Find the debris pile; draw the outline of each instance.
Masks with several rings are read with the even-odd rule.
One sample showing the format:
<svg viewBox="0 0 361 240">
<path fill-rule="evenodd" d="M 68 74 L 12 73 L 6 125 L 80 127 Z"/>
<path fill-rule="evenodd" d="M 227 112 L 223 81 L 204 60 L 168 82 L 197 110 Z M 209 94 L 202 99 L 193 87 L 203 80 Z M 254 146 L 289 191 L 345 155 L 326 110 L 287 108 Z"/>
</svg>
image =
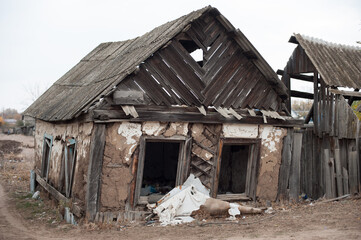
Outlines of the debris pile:
<svg viewBox="0 0 361 240">
<path fill-rule="evenodd" d="M 236 203 L 231 203 L 217 199 L 211 198 L 209 194 L 209 190 L 203 185 L 198 178 L 191 174 L 184 184 L 176 187 L 168 193 L 155 204 L 149 204 L 148 208 L 154 211 L 152 212 L 158 215 L 160 221 L 163 226 L 171 224 L 172 225 L 190 222 L 194 220 L 193 216 L 197 215 L 200 211 L 213 216 L 229 216 L 228 220 L 233 220 L 242 213 L 262 213 L 262 209 L 245 206 L 242 206 Z"/>
</svg>

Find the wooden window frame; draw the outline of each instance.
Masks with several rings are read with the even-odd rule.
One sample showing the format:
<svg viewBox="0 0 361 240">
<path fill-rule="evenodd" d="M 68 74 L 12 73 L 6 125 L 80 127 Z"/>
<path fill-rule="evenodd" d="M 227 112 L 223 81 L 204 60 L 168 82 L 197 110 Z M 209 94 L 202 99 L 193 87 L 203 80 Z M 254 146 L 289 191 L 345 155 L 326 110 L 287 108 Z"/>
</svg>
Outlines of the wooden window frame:
<svg viewBox="0 0 361 240">
<path fill-rule="evenodd" d="M 43 179 L 45 179 L 46 182 L 48 182 L 48 177 L 50 166 L 51 153 L 53 142 L 53 136 L 49 135 L 50 134 L 45 133 L 43 139 L 42 159 L 41 170 L 41 175 Z M 47 146 L 49 149 L 48 154 L 46 157 L 44 153 L 45 153 Z"/>
<path fill-rule="evenodd" d="M 246 184 L 245 189 L 245 195 L 255 200 L 256 198 L 256 191 L 258 174 L 258 170 L 260 159 L 260 155 L 261 139 L 257 138 L 253 139 L 245 138 L 220 138 L 216 164 L 216 169 L 215 174 L 213 178 L 213 187 L 211 192 L 212 197 L 216 198 L 217 196 L 219 180 L 219 176 L 221 167 L 222 154 L 223 146 L 226 145 L 249 145 L 249 150 L 247 168 Z M 244 197 L 244 194 L 226 194 L 222 194 L 222 199 L 228 200 L 227 195 L 228 195 L 230 199 L 235 199 L 236 195 L 240 195 L 240 198 Z"/>
<path fill-rule="evenodd" d="M 160 136 L 141 136 L 140 140 L 139 157 L 137 169 L 137 173 L 135 190 L 134 195 L 134 206 L 136 206 L 139 202 L 143 178 L 145 157 L 146 145 L 147 142 L 170 142 L 179 143 L 179 151 L 177 171 L 176 180 L 175 185 L 177 186 L 183 183 L 186 179 L 189 174 L 189 170 L 191 151 L 191 137 L 179 136 L 166 137 Z"/>
<path fill-rule="evenodd" d="M 71 195 L 72 187 L 76 162 L 77 148 L 77 142 L 74 138 L 70 138 L 65 141 L 64 146 L 63 162 L 64 166 L 63 171 L 64 171 L 65 179 L 65 195 L 68 199 Z M 71 153 L 70 166 L 68 166 L 69 159 L 68 158 L 68 150 L 69 152 L 71 148 L 74 151 Z"/>
</svg>

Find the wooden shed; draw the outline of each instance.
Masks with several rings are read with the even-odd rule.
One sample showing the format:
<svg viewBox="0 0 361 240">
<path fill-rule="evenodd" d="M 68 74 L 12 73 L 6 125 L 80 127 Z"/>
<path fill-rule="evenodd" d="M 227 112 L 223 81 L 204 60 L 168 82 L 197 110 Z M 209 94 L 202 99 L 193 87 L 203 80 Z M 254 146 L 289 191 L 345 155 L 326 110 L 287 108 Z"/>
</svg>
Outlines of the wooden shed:
<svg viewBox="0 0 361 240">
<path fill-rule="evenodd" d="M 126 41 L 102 43 L 92 51 L 55 83 L 24 112 L 36 119 L 36 181 L 59 200 L 71 203 L 73 212 L 79 217 L 87 215 L 88 219 L 131 219 L 141 214 L 146 203 L 151 202 L 177 185 L 182 184 L 191 173 L 198 177 L 211 191 L 212 196 L 227 200 L 248 197 L 252 199 L 276 200 L 283 139 L 289 129 L 299 123 L 290 117 L 285 107 L 288 98 L 286 86 L 279 80 L 277 75 L 243 34 L 213 7 L 208 6 L 160 26 L 142 36 Z"/>
<path fill-rule="evenodd" d="M 279 198 L 288 198 L 297 199 L 302 192 L 315 199 L 324 196 L 330 198 L 350 193 L 354 194 L 360 191 L 360 122 L 351 106 L 354 101 L 361 99 L 361 94 L 359 90 L 361 86 L 361 48 L 354 46 L 349 46 L 327 42 L 323 40 L 309 37 L 300 34 L 296 34 L 288 41 L 297 45 L 284 70 L 277 70 L 278 74 L 282 75 L 282 80 L 288 88 L 288 92 L 291 97 L 287 101 L 287 108 L 291 111 L 291 98 L 295 97 L 313 100 L 313 104 L 305 120 L 304 125 L 301 129 L 293 133 L 289 130 L 289 134 L 285 139 L 285 144 L 289 145 L 284 151 L 283 159 L 289 159 L 282 162 L 280 177 Z M 309 82 L 313 83 L 313 94 L 291 89 L 291 79 Z M 296 141 L 301 142 L 302 149 L 295 149 L 292 145 Z M 298 158 L 294 158 L 294 150 L 302 155 Z"/>
</svg>

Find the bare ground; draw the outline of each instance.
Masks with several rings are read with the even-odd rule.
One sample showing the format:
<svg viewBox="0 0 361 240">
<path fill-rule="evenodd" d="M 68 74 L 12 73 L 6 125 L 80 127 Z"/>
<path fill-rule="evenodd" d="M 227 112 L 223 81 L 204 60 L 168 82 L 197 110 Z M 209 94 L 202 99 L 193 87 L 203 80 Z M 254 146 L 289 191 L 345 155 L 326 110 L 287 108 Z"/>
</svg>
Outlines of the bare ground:
<svg viewBox="0 0 361 240">
<path fill-rule="evenodd" d="M 146 226 L 144 222 L 123 224 L 118 226 L 98 225 L 87 223 L 80 223 L 78 227 L 64 223 L 59 213 L 59 209 L 54 202 L 46 199 L 46 194 L 42 194 L 42 200 L 33 200 L 28 193 L 29 171 L 33 165 L 34 148 L 33 138 L 19 135 L 0 135 L 0 140 L 12 140 L 22 144 L 12 143 L 18 147 L 11 146 L 6 149 L 15 148 L 0 156 L 1 167 L 0 172 L 0 239 L 361 239 L 361 199 L 357 197 L 329 203 L 321 203 L 317 201 L 311 205 L 307 202 L 295 205 L 274 205 L 275 213 L 255 216 L 247 215 L 239 218 L 237 222 L 230 222 L 223 219 L 208 219 L 204 221 L 198 221 L 185 225 L 162 227 L 155 223 Z"/>
</svg>

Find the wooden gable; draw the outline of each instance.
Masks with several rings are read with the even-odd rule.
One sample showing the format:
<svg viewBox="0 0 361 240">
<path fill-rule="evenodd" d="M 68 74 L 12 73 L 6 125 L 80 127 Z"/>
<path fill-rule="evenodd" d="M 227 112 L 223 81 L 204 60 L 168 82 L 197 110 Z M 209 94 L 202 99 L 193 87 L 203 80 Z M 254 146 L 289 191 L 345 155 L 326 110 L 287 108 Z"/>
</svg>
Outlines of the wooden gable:
<svg viewBox="0 0 361 240">
<path fill-rule="evenodd" d="M 180 33 L 161 49 L 157 51 L 140 65 L 138 71 L 130 75 L 119 84 L 114 96 L 114 100 L 117 105 L 163 105 L 167 106 L 184 105 L 191 107 L 217 107 L 239 109 L 249 108 L 265 110 L 281 111 L 282 100 L 262 73 L 253 62 L 257 57 L 252 51 L 244 51 L 234 39 L 234 32 L 228 31 L 217 19 L 213 14 L 206 14 L 188 25 Z M 202 59 L 197 62 L 190 54 L 197 49 L 202 52 Z M 131 95 L 132 97 L 123 97 Z"/>
</svg>

